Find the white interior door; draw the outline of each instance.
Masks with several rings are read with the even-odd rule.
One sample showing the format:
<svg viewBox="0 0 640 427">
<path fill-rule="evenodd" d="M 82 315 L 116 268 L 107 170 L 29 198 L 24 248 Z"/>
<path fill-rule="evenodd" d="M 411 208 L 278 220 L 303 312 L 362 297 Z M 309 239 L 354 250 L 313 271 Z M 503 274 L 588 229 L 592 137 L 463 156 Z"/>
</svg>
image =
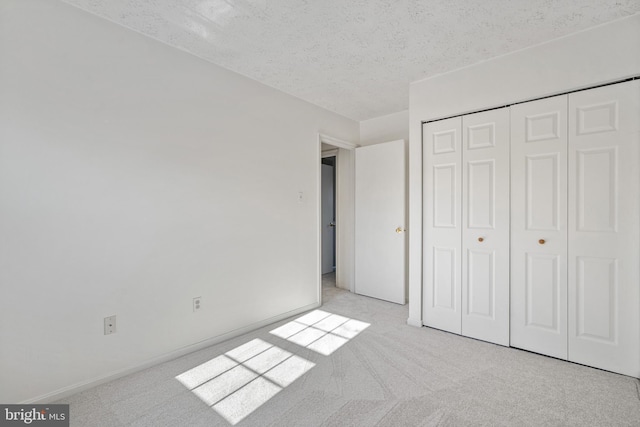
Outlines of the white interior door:
<svg viewBox="0 0 640 427">
<path fill-rule="evenodd" d="M 640 376 L 640 264 L 639 260 L 640 248 L 639 159 L 640 131 L 640 80 L 569 94 L 569 241 L 568 254 L 569 360 L 637 377 Z"/>
<path fill-rule="evenodd" d="M 462 335 L 509 346 L 509 211 L 509 155 L 510 149 L 509 108 L 503 108 L 494 110 L 463 116 L 462 191 Z"/>
<path fill-rule="evenodd" d="M 322 164 L 321 185 L 321 190 L 322 194 L 321 199 L 321 217 L 322 230 L 321 234 L 322 242 L 322 274 L 330 273 L 334 271 L 335 261 L 335 201 L 334 195 L 335 191 L 334 182 L 334 166 Z"/>
<path fill-rule="evenodd" d="M 405 304 L 405 185 L 406 178 L 405 167 L 405 142 L 401 140 L 386 143 L 356 148 L 355 181 L 355 293 L 377 298 L 401 304 Z"/>
<path fill-rule="evenodd" d="M 567 95 L 511 106 L 511 308 L 510 345 L 563 359 L 567 359 Z"/>
<path fill-rule="evenodd" d="M 461 203 L 462 117 L 448 119 L 427 123 L 423 125 L 423 265 L 423 325 L 461 334 Z"/>
</svg>

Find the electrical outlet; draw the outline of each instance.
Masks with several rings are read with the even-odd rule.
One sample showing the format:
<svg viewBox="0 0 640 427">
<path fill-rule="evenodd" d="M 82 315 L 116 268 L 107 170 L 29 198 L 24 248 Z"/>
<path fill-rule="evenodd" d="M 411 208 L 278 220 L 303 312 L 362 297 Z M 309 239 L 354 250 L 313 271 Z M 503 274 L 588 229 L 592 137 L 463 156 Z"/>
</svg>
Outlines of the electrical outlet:
<svg viewBox="0 0 640 427">
<path fill-rule="evenodd" d="M 116 333 L 116 316 L 114 315 L 109 317 L 104 318 L 104 335 L 107 335 L 111 334 Z"/>
<path fill-rule="evenodd" d="M 193 300 L 193 311 L 196 312 L 200 310 L 201 308 L 201 297 L 194 297 Z"/>
</svg>

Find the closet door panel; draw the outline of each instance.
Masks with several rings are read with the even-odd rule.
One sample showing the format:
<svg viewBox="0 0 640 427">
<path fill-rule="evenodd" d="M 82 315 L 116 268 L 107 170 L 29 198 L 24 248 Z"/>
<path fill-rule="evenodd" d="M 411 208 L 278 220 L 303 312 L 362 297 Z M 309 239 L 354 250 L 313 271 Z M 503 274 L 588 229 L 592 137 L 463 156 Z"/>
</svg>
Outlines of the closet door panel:
<svg viewBox="0 0 640 427">
<path fill-rule="evenodd" d="M 423 323 L 428 326 L 460 334 L 461 330 L 461 162 L 462 143 L 461 138 L 461 127 L 462 119 L 460 117 L 429 123 L 423 125 L 423 228 L 424 232 L 423 243 L 423 279 L 424 283 L 423 302 Z"/>
<path fill-rule="evenodd" d="M 510 340 L 512 346 L 564 359 L 567 357 L 567 95 L 511 106 L 511 321 Z"/>
<path fill-rule="evenodd" d="M 463 117 L 462 235 L 462 334 L 471 337 L 503 345 L 509 345 L 509 110 L 505 108 L 469 115 Z"/>
<path fill-rule="evenodd" d="M 572 361 L 636 377 L 640 376 L 640 262 L 640 218 L 639 186 L 640 145 L 640 80 L 569 94 L 569 173 L 569 256 L 568 271 L 569 309 L 568 358 Z"/>
</svg>

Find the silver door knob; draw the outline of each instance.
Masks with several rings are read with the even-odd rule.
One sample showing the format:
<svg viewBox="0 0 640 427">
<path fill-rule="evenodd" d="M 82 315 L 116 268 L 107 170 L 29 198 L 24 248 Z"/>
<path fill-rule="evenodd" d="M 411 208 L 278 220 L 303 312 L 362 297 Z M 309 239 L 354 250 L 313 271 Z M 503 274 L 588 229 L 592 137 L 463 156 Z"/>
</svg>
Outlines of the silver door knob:
<svg viewBox="0 0 640 427">
<path fill-rule="evenodd" d="M 334 222 L 330 222 L 329 225 L 329 227 L 335 227 L 336 223 Z"/>
</svg>

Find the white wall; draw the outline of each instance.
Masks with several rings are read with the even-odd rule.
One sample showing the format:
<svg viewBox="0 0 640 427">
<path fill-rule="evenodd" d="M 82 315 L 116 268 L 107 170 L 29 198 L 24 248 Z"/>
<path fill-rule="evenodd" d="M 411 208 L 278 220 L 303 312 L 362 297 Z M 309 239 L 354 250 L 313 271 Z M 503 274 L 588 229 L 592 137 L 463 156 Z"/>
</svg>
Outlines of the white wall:
<svg viewBox="0 0 640 427">
<path fill-rule="evenodd" d="M 360 145 L 369 145 L 392 141 L 402 139 L 408 142 L 409 136 L 409 110 L 405 110 L 399 112 L 363 121 L 360 122 Z"/>
<path fill-rule="evenodd" d="M 81 385 L 117 374 L 214 337 L 218 337 L 318 303 L 319 154 L 317 132 L 357 142 L 358 123 L 316 107 L 62 3 L 45 0 L 5 0 L 0 3 L 0 313 L 0 402 L 10 403 L 52 398 Z M 103 337 L 103 317 L 116 314 L 119 332 Z M 192 297 L 202 296 L 203 308 L 199 313 L 192 313 Z M 304 202 L 298 203 L 298 191 L 305 193 Z"/>
<path fill-rule="evenodd" d="M 605 83 L 640 75 L 640 13 L 633 16 L 587 30 L 544 44 L 503 56 L 443 75 L 413 83 L 410 89 L 410 226 L 409 231 L 410 245 L 409 272 L 410 288 L 410 311 L 408 323 L 418 326 L 422 324 L 421 304 L 422 300 L 421 268 L 422 262 L 422 158 L 421 122 L 455 115 Z"/>
</svg>

